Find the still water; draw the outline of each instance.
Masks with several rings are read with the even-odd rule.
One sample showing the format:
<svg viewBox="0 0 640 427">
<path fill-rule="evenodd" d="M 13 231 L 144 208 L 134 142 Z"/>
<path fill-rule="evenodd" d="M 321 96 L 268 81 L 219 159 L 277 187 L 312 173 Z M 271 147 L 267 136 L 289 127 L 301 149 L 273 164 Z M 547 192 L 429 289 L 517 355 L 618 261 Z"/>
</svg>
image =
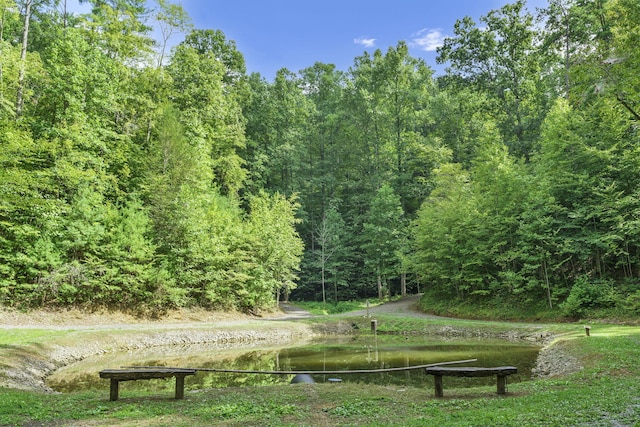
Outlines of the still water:
<svg viewBox="0 0 640 427">
<path fill-rule="evenodd" d="M 537 346 L 490 339 L 471 339 L 441 340 L 429 337 L 379 336 L 356 336 L 325 339 L 294 347 L 244 348 L 220 349 L 213 346 L 175 346 L 111 354 L 86 359 L 55 372 L 48 380 L 48 385 L 56 391 L 68 392 L 92 389 L 108 390 L 108 380 L 99 379 L 98 372 L 103 369 L 127 366 L 163 366 L 193 368 L 279 371 L 328 371 L 374 369 L 403 367 L 466 359 L 479 359 L 475 362 L 454 366 L 517 366 L 518 374 L 509 377 L 509 383 L 529 380 L 539 350 Z M 289 383 L 293 375 L 220 373 L 198 372 L 196 376 L 186 377 L 185 384 L 187 390 L 237 386 L 260 386 Z M 433 385 L 433 377 L 425 375 L 423 369 L 388 373 L 360 374 L 313 374 L 315 382 L 341 381 L 368 384 L 427 387 Z M 127 382 L 120 385 L 125 390 L 173 391 L 175 379 Z M 495 384 L 495 378 L 446 378 L 446 388 Z"/>
</svg>

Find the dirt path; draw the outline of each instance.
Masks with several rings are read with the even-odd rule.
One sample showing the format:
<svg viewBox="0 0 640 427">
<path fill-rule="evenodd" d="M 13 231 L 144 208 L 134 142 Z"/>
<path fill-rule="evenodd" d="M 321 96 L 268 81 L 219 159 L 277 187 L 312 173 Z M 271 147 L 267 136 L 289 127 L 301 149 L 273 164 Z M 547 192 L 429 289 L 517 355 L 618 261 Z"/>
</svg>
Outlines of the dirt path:
<svg viewBox="0 0 640 427">
<path fill-rule="evenodd" d="M 277 320 L 295 320 L 308 318 L 313 316 L 310 312 L 303 309 L 299 307 L 294 304 L 288 303 L 280 303 L 280 308 L 283 314 L 284 315 Z"/>
<path fill-rule="evenodd" d="M 339 315 L 345 315 L 361 316 L 381 314 L 400 314 L 406 317 L 410 317 L 428 319 L 444 319 L 444 317 L 437 316 L 424 313 L 418 310 L 418 305 L 421 294 L 405 296 L 398 300 L 384 303 L 379 305 L 373 305 L 369 308 L 341 314 Z M 284 314 L 282 320 L 291 320 L 302 319 L 312 317 L 312 314 L 293 304 L 287 303 L 281 303 L 281 309 Z"/>
<path fill-rule="evenodd" d="M 406 317 L 411 317 L 429 319 L 441 319 L 444 317 L 441 317 L 424 313 L 418 310 L 418 305 L 421 295 L 417 294 L 418 295 L 409 295 L 398 300 L 371 307 L 367 311 L 367 309 L 349 313 L 355 315 L 364 315 L 371 314 L 369 315 L 382 314 L 401 314 Z"/>
</svg>

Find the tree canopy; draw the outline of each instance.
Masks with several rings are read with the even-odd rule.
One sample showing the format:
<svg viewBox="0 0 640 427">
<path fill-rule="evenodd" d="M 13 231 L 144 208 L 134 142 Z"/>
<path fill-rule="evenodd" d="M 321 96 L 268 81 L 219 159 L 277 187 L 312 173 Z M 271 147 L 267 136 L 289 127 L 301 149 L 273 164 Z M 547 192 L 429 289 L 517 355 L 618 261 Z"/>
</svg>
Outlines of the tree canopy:
<svg viewBox="0 0 640 427">
<path fill-rule="evenodd" d="M 6 306 L 29 307 L 54 306 L 110 307 L 154 313 L 185 306 L 254 311 L 272 307 L 283 297 L 329 300 L 378 297 L 420 288 L 445 298 L 475 301 L 509 301 L 527 306 L 561 307 L 570 316 L 589 306 L 640 310 L 640 255 L 639 70 L 640 5 L 637 0 L 549 0 L 546 7 L 533 12 L 520 0 L 491 11 L 478 21 L 461 16 L 437 54 L 447 70 L 438 75 L 421 59 L 412 57 L 405 42 L 356 57 L 347 71 L 319 62 L 297 71 L 281 69 L 272 82 L 247 72 L 242 52 L 218 29 L 196 29 L 180 4 L 159 0 L 153 5 L 140 0 L 88 1 L 92 10 L 84 15 L 70 14 L 55 1 L 1 0 L 0 5 L 0 302 Z M 154 40 L 154 26 L 160 28 L 160 40 Z"/>
</svg>

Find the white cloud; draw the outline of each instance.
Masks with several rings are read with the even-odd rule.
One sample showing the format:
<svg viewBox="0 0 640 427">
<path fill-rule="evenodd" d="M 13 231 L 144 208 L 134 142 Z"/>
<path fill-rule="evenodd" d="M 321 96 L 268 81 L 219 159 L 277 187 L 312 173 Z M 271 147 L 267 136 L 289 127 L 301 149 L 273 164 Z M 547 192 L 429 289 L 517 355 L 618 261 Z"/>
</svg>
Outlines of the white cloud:
<svg viewBox="0 0 640 427">
<path fill-rule="evenodd" d="M 442 33 L 440 29 L 429 29 L 425 28 L 414 34 L 410 44 L 413 47 L 415 47 L 425 51 L 435 51 L 439 47 L 443 45 L 443 41 L 446 36 Z"/>
<path fill-rule="evenodd" d="M 362 37 L 354 39 L 354 43 L 362 45 L 368 48 L 374 47 L 376 39 L 374 38 L 369 38 Z"/>
</svg>

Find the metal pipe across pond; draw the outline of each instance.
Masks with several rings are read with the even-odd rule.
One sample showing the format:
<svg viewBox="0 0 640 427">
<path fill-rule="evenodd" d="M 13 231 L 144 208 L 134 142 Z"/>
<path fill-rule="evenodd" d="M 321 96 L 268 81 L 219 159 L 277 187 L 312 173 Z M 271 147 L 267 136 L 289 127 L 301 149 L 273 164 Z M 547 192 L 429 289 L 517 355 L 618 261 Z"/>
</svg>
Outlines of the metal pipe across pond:
<svg viewBox="0 0 640 427">
<path fill-rule="evenodd" d="M 154 368 L 177 369 L 184 369 L 208 372 L 231 373 L 256 374 L 279 374 L 286 375 L 309 374 L 330 374 L 334 375 L 343 374 L 381 373 L 388 372 L 414 370 L 446 365 L 474 362 L 478 359 L 469 359 L 467 360 L 451 361 L 422 365 L 418 365 L 406 367 L 389 368 L 385 368 L 365 370 L 345 370 L 323 371 L 306 370 L 302 371 L 270 371 L 248 370 L 219 369 L 213 368 L 195 368 L 191 367 L 185 368 L 183 367 L 179 368 L 159 366 L 127 366 L 123 368 L 137 369 Z"/>
</svg>

